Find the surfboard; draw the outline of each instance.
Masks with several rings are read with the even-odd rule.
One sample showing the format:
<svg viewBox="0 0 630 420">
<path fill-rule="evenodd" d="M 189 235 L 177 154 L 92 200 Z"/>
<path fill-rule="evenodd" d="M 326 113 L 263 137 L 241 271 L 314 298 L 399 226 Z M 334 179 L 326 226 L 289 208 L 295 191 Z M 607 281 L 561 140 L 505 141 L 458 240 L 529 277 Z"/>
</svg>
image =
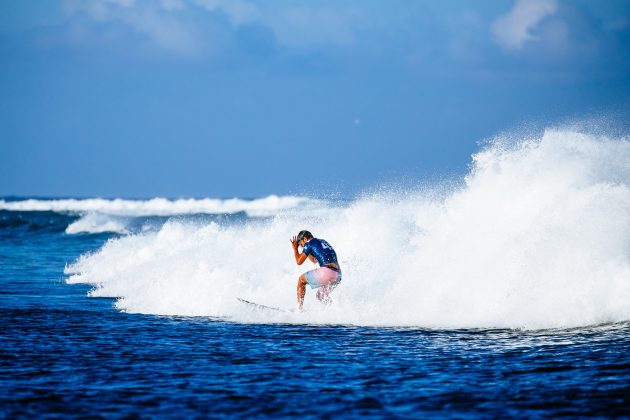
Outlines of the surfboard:
<svg viewBox="0 0 630 420">
<path fill-rule="evenodd" d="M 237 300 L 252 307 L 257 309 L 264 310 L 280 312 L 293 312 L 293 310 L 286 309 L 275 307 L 260 304 L 246 300 L 241 298 L 237 298 Z"/>
</svg>

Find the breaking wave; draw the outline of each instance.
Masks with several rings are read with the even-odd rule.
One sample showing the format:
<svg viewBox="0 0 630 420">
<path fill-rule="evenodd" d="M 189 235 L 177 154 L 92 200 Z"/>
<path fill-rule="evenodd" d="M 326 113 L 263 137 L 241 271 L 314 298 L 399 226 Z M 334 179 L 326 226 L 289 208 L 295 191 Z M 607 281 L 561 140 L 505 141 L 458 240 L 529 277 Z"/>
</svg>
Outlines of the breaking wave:
<svg viewBox="0 0 630 420">
<path fill-rule="evenodd" d="M 341 205 L 329 204 L 319 212 L 285 210 L 268 219 L 247 218 L 235 223 L 170 220 L 157 230 L 109 240 L 97 253 L 84 255 L 66 269 L 69 283 L 92 283 L 91 297 L 115 297 L 119 310 L 138 313 L 224 317 L 240 322 L 278 322 L 410 326 L 437 328 L 499 327 L 516 328 L 561 328 L 630 320 L 630 140 L 565 129 L 548 129 L 543 134 L 515 141 L 497 137 L 474 156 L 469 174 L 458 183 L 406 191 L 380 191 Z M 315 301 L 313 291 L 308 289 L 305 313 L 275 313 L 252 310 L 236 300 L 238 296 L 259 303 L 287 308 L 294 307 L 297 275 L 313 266 L 295 266 L 288 238 L 305 227 L 335 246 L 343 271 L 343 282 L 333 294 L 334 304 L 326 308 Z"/>
<path fill-rule="evenodd" d="M 114 216 L 98 213 L 91 212 L 84 215 L 77 220 L 73 222 L 66 228 L 65 233 L 69 234 L 88 233 L 101 233 L 110 232 L 122 234 L 126 234 L 130 232 L 128 228 L 129 219 L 118 216 Z"/>
<path fill-rule="evenodd" d="M 307 197 L 271 195 L 265 198 L 248 200 L 236 198 L 230 199 L 185 199 L 171 200 L 163 198 L 156 198 L 145 200 L 107 199 L 98 198 L 80 199 L 40 199 L 0 200 L 0 211 L 23 212 L 49 212 L 78 214 L 79 218 L 68 225 L 65 230 L 67 234 L 108 232 L 122 234 L 126 234 L 158 228 L 171 216 L 179 216 L 184 220 L 188 215 L 197 218 L 201 215 L 235 215 L 242 213 L 248 217 L 270 217 L 287 210 L 300 210 L 313 211 L 326 205 L 324 201 Z"/>
<path fill-rule="evenodd" d="M 310 199 L 305 197 L 272 195 L 265 198 L 249 200 L 236 198 L 228 199 L 183 199 L 171 200 L 163 198 L 156 198 L 145 200 L 108 199 L 97 198 L 81 199 L 53 199 L 49 200 L 35 199 L 30 199 L 11 201 L 0 200 L 0 210 L 19 211 L 44 211 L 86 213 L 96 213 L 121 216 L 163 216 L 193 214 L 226 214 L 244 212 L 253 217 L 262 217 L 271 216 L 282 210 L 318 205 L 318 200 Z"/>
</svg>

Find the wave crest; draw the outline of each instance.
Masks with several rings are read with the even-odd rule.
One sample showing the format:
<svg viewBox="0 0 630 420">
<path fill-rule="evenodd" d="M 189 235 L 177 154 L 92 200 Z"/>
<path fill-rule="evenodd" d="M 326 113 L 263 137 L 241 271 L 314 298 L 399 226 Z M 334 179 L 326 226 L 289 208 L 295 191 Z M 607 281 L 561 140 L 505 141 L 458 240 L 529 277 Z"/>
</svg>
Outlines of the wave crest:
<svg viewBox="0 0 630 420">
<path fill-rule="evenodd" d="M 0 200 L 0 210 L 19 211 L 46 211 L 80 213 L 97 213 L 121 216 L 164 216 L 194 214 L 227 214 L 243 212 L 252 217 L 262 217 L 271 216 L 280 211 L 301 207 L 317 206 L 320 201 L 304 197 L 271 195 L 264 198 L 249 200 L 236 198 L 228 199 L 183 199 L 171 200 L 163 198 L 155 198 L 147 200 L 105 199 L 100 198 L 78 199 L 54 199 L 50 200 L 34 199 L 11 201 Z"/>
</svg>

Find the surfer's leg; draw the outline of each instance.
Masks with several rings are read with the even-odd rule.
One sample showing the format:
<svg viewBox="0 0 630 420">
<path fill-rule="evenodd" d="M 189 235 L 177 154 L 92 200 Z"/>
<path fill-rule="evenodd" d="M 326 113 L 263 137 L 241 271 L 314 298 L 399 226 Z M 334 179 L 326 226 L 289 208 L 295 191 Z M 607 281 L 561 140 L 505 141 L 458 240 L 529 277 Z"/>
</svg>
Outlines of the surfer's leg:
<svg viewBox="0 0 630 420">
<path fill-rule="evenodd" d="M 340 273 L 336 272 L 336 271 L 326 267 L 322 267 L 317 270 L 320 288 L 317 293 L 316 296 L 318 300 L 325 304 L 329 304 L 333 301 L 330 298 L 330 294 L 337 285 L 340 280 Z"/>
<path fill-rule="evenodd" d="M 301 311 L 303 308 L 304 297 L 305 297 L 306 286 L 308 283 L 304 274 L 303 274 L 299 277 L 297 287 L 297 294 L 298 306 Z"/>
<path fill-rule="evenodd" d="M 338 273 L 327 267 L 321 267 L 310 271 L 309 271 L 301 276 L 298 282 L 298 301 L 300 304 L 300 309 L 304 298 L 306 284 L 310 285 L 313 289 L 319 289 L 316 294 L 317 299 L 324 303 L 327 303 L 329 299 L 328 295 L 331 290 L 330 287 L 331 283 L 338 280 Z M 302 284 L 302 278 L 304 281 Z"/>
<path fill-rule="evenodd" d="M 330 295 L 329 297 L 330 292 L 330 288 L 327 286 L 323 286 L 317 291 L 316 295 L 317 299 L 321 302 L 325 304 L 331 303 L 330 302 Z"/>
</svg>

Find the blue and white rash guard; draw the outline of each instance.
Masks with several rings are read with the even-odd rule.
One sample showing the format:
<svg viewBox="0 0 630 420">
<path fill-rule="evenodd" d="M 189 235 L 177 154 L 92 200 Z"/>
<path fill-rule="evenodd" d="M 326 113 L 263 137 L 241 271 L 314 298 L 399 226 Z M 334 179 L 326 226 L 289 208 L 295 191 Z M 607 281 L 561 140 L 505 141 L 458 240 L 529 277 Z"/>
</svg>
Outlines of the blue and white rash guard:
<svg viewBox="0 0 630 420">
<path fill-rule="evenodd" d="M 332 263 L 339 265 L 337 261 L 337 257 L 335 252 L 331 245 L 325 240 L 316 238 L 312 238 L 303 246 L 302 252 L 306 255 L 312 255 L 317 261 L 321 268 Z M 328 267 L 336 271 L 339 271 L 332 267 Z"/>
</svg>

